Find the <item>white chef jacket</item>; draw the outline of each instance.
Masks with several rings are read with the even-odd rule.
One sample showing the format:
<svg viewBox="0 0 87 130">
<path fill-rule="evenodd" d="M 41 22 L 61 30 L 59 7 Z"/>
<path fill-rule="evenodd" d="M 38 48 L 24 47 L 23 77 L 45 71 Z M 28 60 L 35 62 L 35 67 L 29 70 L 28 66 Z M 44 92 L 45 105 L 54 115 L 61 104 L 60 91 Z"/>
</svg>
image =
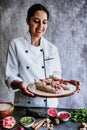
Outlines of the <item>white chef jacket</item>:
<svg viewBox="0 0 87 130">
<path fill-rule="evenodd" d="M 37 47 L 32 45 L 31 42 L 31 37 L 28 31 L 23 37 L 20 37 L 13 40 L 12 41 L 9 46 L 7 61 L 6 70 L 6 79 L 8 83 L 8 86 L 10 86 L 12 81 L 15 80 L 24 81 L 28 84 L 33 83 L 35 78 L 37 81 L 42 78 L 48 77 L 50 75 L 54 75 L 60 78 L 61 76 L 61 66 L 58 51 L 55 45 L 54 45 L 48 41 L 43 37 L 41 37 L 40 46 Z M 57 107 L 58 103 L 58 99 L 54 98 L 43 98 L 39 97 L 33 98 L 22 94 L 20 90 L 15 93 L 15 105 L 35 107 L 45 107 L 46 105 L 49 107 Z M 44 57 L 43 55 L 44 52 Z"/>
</svg>

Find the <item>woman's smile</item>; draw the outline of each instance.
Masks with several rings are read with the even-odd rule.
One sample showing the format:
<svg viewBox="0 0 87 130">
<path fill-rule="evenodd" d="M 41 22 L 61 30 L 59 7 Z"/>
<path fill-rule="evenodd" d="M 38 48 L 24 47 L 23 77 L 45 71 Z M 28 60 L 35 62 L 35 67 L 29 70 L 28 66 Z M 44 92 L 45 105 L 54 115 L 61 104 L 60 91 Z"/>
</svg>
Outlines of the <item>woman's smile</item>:
<svg viewBox="0 0 87 130">
<path fill-rule="evenodd" d="M 36 29 L 36 33 L 43 33 L 45 31 L 42 29 Z"/>
</svg>

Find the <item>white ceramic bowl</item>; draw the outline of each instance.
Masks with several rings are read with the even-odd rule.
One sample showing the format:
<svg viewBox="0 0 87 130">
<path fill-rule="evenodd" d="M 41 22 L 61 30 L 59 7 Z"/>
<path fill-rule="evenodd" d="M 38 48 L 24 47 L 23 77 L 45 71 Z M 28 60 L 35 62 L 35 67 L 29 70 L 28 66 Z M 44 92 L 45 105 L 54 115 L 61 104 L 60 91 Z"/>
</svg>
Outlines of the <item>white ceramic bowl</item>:
<svg viewBox="0 0 87 130">
<path fill-rule="evenodd" d="M 35 119 L 34 118 L 29 116 L 24 116 L 26 117 L 22 117 L 20 120 L 20 122 L 24 127 L 28 128 L 32 126 L 35 122 Z"/>
<path fill-rule="evenodd" d="M 8 116 L 12 115 L 12 114 L 14 110 L 14 105 L 12 103 L 8 102 L 0 102 L 0 118 L 4 118 Z"/>
<path fill-rule="evenodd" d="M 57 113 L 58 118 L 62 121 L 68 121 L 70 119 L 71 115 L 69 112 L 65 111 L 61 111 Z"/>
</svg>

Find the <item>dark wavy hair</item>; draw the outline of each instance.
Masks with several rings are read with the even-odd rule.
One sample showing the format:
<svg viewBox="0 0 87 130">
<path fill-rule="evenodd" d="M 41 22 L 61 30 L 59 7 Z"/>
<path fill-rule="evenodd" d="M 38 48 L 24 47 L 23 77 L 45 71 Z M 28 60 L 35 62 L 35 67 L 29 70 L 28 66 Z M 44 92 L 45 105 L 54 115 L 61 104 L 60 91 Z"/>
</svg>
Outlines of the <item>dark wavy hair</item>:
<svg viewBox="0 0 87 130">
<path fill-rule="evenodd" d="M 46 12 L 47 16 L 47 20 L 49 20 L 49 13 L 47 9 L 45 9 L 47 8 L 40 4 L 36 4 L 32 5 L 29 9 L 28 8 L 27 15 L 28 22 L 33 15 L 34 17 L 35 12 L 41 10 L 45 12 Z"/>
</svg>

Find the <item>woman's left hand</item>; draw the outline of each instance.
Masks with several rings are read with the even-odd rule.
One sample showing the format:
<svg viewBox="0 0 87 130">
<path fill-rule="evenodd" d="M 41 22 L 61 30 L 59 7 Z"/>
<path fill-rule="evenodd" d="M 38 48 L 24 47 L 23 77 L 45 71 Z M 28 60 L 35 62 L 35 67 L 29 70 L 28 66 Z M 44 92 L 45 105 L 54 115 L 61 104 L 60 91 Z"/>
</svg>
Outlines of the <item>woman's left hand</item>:
<svg viewBox="0 0 87 130">
<path fill-rule="evenodd" d="M 68 82 L 77 86 L 80 86 L 80 82 L 76 80 L 71 80 Z"/>
<path fill-rule="evenodd" d="M 80 82 L 76 80 L 70 80 L 69 83 L 70 83 L 77 86 L 78 87 L 78 91 L 77 92 L 81 91 L 80 90 Z"/>
</svg>

